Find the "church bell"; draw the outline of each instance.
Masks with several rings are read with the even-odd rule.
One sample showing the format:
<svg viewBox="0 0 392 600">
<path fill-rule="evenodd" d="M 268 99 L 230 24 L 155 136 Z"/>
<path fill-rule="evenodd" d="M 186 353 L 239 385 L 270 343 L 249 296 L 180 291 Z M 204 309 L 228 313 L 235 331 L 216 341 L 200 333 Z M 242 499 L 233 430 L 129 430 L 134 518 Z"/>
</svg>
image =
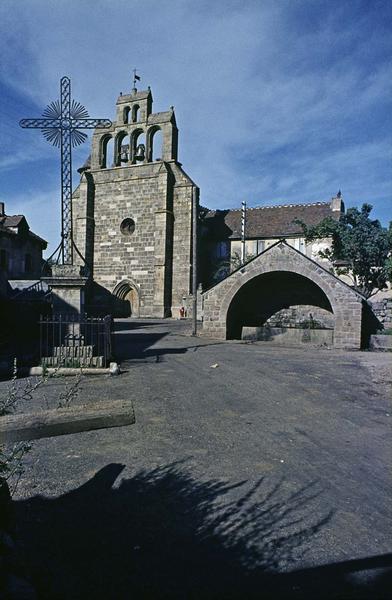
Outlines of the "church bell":
<svg viewBox="0 0 392 600">
<path fill-rule="evenodd" d="M 138 161 L 144 161 L 145 159 L 145 148 L 144 144 L 140 144 L 137 146 L 135 158 Z"/>
<path fill-rule="evenodd" d="M 128 145 L 124 145 L 122 146 L 121 147 L 120 158 L 121 162 L 127 162 L 128 160 Z"/>
</svg>

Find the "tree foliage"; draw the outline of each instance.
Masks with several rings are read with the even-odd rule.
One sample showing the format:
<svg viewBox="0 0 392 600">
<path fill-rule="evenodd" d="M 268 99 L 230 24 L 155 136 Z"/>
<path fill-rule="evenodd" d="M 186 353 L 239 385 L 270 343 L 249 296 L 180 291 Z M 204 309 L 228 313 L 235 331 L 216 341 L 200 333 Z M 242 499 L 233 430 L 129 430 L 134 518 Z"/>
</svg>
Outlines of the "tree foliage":
<svg viewBox="0 0 392 600">
<path fill-rule="evenodd" d="M 392 280 L 392 223 L 390 223 L 389 230 L 381 226 L 380 221 L 369 218 L 372 208 L 371 204 L 363 204 L 362 209 L 350 208 L 336 221 L 329 216 L 316 226 L 308 226 L 301 221 L 297 221 L 302 226 L 306 241 L 310 242 L 321 239 L 331 238 L 331 247 L 324 250 L 319 250 L 319 257 L 330 260 L 337 275 L 347 275 L 352 279 L 354 289 L 361 293 L 367 298 L 379 290 L 384 289 L 388 281 Z"/>
</svg>

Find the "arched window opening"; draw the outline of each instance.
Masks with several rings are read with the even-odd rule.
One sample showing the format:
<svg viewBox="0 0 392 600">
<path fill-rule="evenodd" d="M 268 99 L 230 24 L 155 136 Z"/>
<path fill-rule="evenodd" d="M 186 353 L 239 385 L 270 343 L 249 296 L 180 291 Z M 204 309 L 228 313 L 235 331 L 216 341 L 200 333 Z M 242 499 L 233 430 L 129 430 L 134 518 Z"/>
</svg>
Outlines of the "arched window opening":
<svg viewBox="0 0 392 600">
<path fill-rule="evenodd" d="M 129 124 L 130 108 L 129 106 L 128 106 L 124 108 L 123 113 L 123 123 L 125 124 Z"/>
<path fill-rule="evenodd" d="M 130 159 L 130 140 L 127 132 L 121 132 L 116 136 L 115 149 L 115 165 L 120 166 L 125 163 L 127 163 Z"/>
<path fill-rule="evenodd" d="M 146 137 L 142 129 L 138 129 L 133 132 L 132 137 L 132 164 L 140 164 L 146 161 Z"/>
<path fill-rule="evenodd" d="M 31 254 L 26 253 L 24 259 L 24 271 L 27 275 L 27 273 L 31 273 L 33 270 L 33 262 Z"/>
<path fill-rule="evenodd" d="M 139 122 L 140 118 L 140 109 L 139 105 L 134 105 L 132 109 L 132 122 L 134 123 Z"/>
<path fill-rule="evenodd" d="M 101 168 L 110 168 L 113 166 L 114 152 L 114 139 L 109 135 L 107 135 L 102 138 L 101 145 Z"/>
<path fill-rule="evenodd" d="M 153 161 L 162 160 L 162 151 L 163 139 L 162 132 L 160 128 L 153 128 L 149 134 L 149 153 L 148 160 L 149 162 Z"/>
</svg>

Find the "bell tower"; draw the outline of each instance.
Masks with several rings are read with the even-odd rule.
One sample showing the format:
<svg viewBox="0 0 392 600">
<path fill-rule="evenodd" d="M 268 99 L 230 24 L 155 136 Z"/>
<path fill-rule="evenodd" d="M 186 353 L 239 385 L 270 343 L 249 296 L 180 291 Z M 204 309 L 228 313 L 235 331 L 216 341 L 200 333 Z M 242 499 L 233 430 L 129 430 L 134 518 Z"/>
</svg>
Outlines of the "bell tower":
<svg viewBox="0 0 392 600">
<path fill-rule="evenodd" d="M 169 111 L 152 114 L 152 107 L 153 100 L 150 88 L 146 91 L 138 91 L 134 89 L 130 95 L 119 95 L 116 105 L 116 120 L 111 131 L 103 135 L 99 131 L 94 134 L 91 167 L 94 168 L 106 168 L 112 166 L 123 166 L 127 163 L 134 164 L 150 163 L 156 158 L 166 161 L 177 161 L 178 145 L 178 133 L 173 106 Z M 160 156 L 156 156 L 157 132 L 161 132 L 162 139 Z M 114 156 L 111 164 L 111 154 L 107 149 L 112 138 L 114 142 Z"/>
<path fill-rule="evenodd" d="M 74 233 L 76 244 L 86 259 L 94 280 L 89 301 L 91 313 L 109 310 L 114 314 L 129 311 L 133 316 L 156 317 L 177 316 L 185 298 L 189 297 L 191 288 L 192 190 L 195 186 L 178 161 L 178 131 L 173 107 L 164 112 L 152 113 L 153 101 L 151 90 L 138 91 L 134 88 L 130 94 L 120 94 L 116 103 L 116 116 L 111 127 L 94 131 L 91 158 L 79 171 L 81 175 L 80 185 L 73 195 Z"/>
</svg>

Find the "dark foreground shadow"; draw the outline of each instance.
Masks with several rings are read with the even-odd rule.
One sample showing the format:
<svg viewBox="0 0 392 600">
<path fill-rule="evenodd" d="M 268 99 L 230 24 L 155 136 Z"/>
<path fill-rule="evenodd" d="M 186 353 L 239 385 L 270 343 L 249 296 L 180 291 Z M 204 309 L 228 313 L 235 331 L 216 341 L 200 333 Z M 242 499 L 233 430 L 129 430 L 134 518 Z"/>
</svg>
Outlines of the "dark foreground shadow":
<svg viewBox="0 0 392 600">
<path fill-rule="evenodd" d="M 381 598 L 385 582 L 381 576 L 359 581 L 349 579 L 354 567 L 349 565 L 346 570 L 338 565 L 286 574 L 302 557 L 311 544 L 317 544 L 317 534 L 331 517 L 331 513 L 319 514 L 317 485 L 313 485 L 290 492 L 282 481 L 274 484 L 263 479 L 252 487 L 245 483 L 230 485 L 215 480 L 198 482 L 188 474 L 183 464 L 177 463 L 148 472 L 142 471 L 112 487 L 123 469 L 122 465 L 111 464 L 102 469 L 86 484 L 61 497 L 50 499 L 38 496 L 16 503 L 19 537 L 34 582 L 42 599 L 78 599 L 181 598 L 192 599 L 217 598 Z"/>
</svg>

